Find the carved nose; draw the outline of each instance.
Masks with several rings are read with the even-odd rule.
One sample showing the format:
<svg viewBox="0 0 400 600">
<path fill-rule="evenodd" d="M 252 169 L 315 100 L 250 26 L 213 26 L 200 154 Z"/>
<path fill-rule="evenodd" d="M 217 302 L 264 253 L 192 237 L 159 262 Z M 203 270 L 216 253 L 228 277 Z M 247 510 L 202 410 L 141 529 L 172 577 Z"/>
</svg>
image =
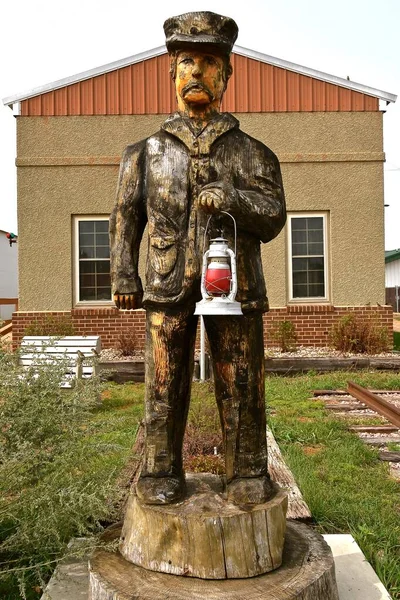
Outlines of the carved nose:
<svg viewBox="0 0 400 600">
<path fill-rule="evenodd" d="M 201 76 L 202 72 L 200 65 L 196 64 L 195 64 L 192 71 L 192 75 L 195 77 L 197 77 Z"/>
</svg>

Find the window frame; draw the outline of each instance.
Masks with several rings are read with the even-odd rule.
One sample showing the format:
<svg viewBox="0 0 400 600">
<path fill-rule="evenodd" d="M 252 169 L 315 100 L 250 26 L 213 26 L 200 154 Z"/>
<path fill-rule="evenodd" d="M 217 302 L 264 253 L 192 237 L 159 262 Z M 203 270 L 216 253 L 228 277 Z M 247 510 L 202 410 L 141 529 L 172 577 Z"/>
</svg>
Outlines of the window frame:
<svg viewBox="0 0 400 600">
<path fill-rule="evenodd" d="M 110 300 L 80 300 L 79 296 L 80 290 L 80 282 L 79 277 L 80 273 L 79 242 L 79 223 L 83 221 L 110 221 L 110 215 L 75 215 L 73 218 L 73 303 L 75 307 L 104 306 L 113 306 L 114 304 L 111 295 Z"/>
<path fill-rule="evenodd" d="M 297 303 L 302 304 L 313 303 L 328 303 L 330 299 L 329 272 L 328 274 L 329 267 L 328 252 L 329 252 L 328 235 L 328 227 L 329 213 L 326 211 L 318 211 L 304 212 L 294 212 L 288 213 L 287 226 L 288 236 L 287 234 L 288 270 L 288 280 L 289 302 L 293 304 Z M 293 294 L 292 243 L 292 220 L 299 218 L 312 218 L 315 217 L 323 218 L 323 249 L 324 253 L 323 257 L 324 261 L 324 284 L 325 294 L 324 296 L 302 297 L 294 297 Z"/>
</svg>

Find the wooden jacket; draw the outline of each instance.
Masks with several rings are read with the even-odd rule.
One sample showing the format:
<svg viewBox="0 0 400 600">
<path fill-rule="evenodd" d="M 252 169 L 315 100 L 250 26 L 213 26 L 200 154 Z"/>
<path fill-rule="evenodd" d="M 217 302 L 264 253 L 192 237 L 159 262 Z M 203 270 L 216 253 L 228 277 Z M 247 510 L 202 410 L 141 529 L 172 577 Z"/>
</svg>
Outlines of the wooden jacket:
<svg viewBox="0 0 400 600">
<path fill-rule="evenodd" d="M 271 150 L 239 129 L 239 122 L 229 113 L 219 114 L 197 135 L 193 132 L 188 119 L 176 112 L 167 119 L 159 132 L 144 140 L 129 146 L 124 153 L 121 164 L 116 204 L 110 219 L 111 275 L 113 293 L 125 294 L 141 291 L 141 283 L 138 273 L 139 246 L 146 224 L 148 224 L 148 250 L 143 304 L 178 305 L 197 301 L 200 297 L 200 283 L 203 253 L 208 247 L 203 238 L 208 217 L 197 205 L 198 194 L 206 186 L 223 188 L 229 197 L 229 211 L 237 222 L 237 259 L 238 289 L 237 300 L 241 302 L 243 310 L 269 310 L 260 254 L 260 243 L 272 240 L 284 226 L 286 219 L 285 202 L 279 161 Z M 223 216 L 211 219 L 210 238 L 223 234 L 234 248 L 234 238 L 231 218 Z"/>
</svg>

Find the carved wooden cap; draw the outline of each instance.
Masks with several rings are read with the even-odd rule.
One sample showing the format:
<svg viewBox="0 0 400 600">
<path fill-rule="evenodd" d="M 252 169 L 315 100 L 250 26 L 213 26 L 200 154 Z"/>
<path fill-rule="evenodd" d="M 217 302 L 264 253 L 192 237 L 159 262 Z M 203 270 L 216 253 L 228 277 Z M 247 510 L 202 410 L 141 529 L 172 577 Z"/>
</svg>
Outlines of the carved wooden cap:
<svg viewBox="0 0 400 600">
<path fill-rule="evenodd" d="M 238 27 L 235 21 L 228 17 L 222 16 L 212 12 L 204 11 L 206 12 L 191 12 L 167 19 L 164 24 L 164 29 L 166 37 L 166 44 L 168 51 L 172 51 L 187 47 L 196 48 L 200 44 L 207 47 L 211 50 L 217 50 L 225 54 L 230 54 L 238 34 Z"/>
</svg>

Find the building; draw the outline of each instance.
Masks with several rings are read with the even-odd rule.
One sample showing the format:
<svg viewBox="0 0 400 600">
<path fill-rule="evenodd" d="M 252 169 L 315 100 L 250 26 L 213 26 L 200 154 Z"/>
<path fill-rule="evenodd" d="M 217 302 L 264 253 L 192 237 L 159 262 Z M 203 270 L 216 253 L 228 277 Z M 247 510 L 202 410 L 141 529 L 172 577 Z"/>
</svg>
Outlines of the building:
<svg viewBox="0 0 400 600">
<path fill-rule="evenodd" d="M 18 255 L 16 243 L 11 244 L 7 236 L 8 232 L 0 229 L 0 321 L 4 321 L 11 320 L 12 315 L 18 305 Z"/>
<path fill-rule="evenodd" d="M 392 328 L 391 307 L 385 306 L 384 280 L 383 113 L 380 106 L 397 100 L 392 94 L 236 46 L 232 56 L 234 72 L 221 108 L 236 115 L 244 131 L 266 143 L 279 157 L 282 168 L 289 216 L 285 231 L 262 250 L 271 310 L 265 317 L 266 339 L 271 342 L 271 327 L 282 320 L 294 321 L 300 344 L 326 345 L 332 325 L 348 311 L 374 315 L 380 325 Z M 20 307 L 13 317 L 14 340 L 19 341 L 27 324 L 49 312 L 71 318 L 79 334 L 101 334 L 104 347 L 116 345 L 120 332 L 134 325 L 139 345 L 144 339 L 144 312 L 119 311 L 111 305 L 110 292 L 107 223 L 114 201 L 119 161 L 124 147 L 155 132 L 168 114 L 175 110 L 175 101 L 165 46 L 2 100 L 14 110 L 17 121 L 17 148 L 20 278 Z"/>
<path fill-rule="evenodd" d="M 391 305 L 395 312 L 400 312 L 400 249 L 390 250 L 385 252 L 385 277 L 386 299 L 386 304 Z"/>
</svg>

